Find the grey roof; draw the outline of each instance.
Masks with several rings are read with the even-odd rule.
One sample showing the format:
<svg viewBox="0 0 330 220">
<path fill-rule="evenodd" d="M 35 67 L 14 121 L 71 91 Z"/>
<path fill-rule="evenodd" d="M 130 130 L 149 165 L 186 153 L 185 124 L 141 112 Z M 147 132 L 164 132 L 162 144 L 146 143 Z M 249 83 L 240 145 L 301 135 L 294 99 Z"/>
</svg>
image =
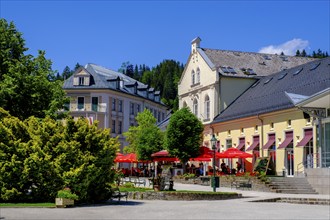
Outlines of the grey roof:
<svg viewBox="0 0 330 220">
<path fill-rule="evenodd" d="M 163 131 L 165 131 L 167 126 L 168 126 L 169 122 L 173 112 L 171 110 L 166 116 L 164 120 L 158 123 L 157 122 L 157 127 L 161 129 Z"/>
<path fill-rule="evenodd" d="M 76 74 L 74 74 L 66 80 L 64 81 L 63 90 L 80 90 L 103 89 L 108 89 L 117 91 L 144 98 L 158 103 L 164 105 L 161 101 L 157 101 L 154 97 L 148 96 L 147 93 L 134 93 L 134 89 L 131 89 L 136 85 L 138 89 L 149 89 L 149 93 L 154 93 L 154 92 L 158 94 L 158 91 L 155 91 L 154 88 L 149 88 L 149 86 L 133 79 L 122 73 L 111 70 L 104 67 L 93 64 L 88 64 L 84 67 L 80 67 L 76 72 L 77 74 L 82 69 L 91 75 L 91 82 L 89 86 L 83 85 L 74 85 L 73 81 Z M 117 80 L 121 81 L 119 88 L 115 85 Z"/>
<path fill-rule="evenodd" d="M 289 56 L 285 56 L 273 54 L 268 54 L 249 52 L 245 52 L 222 50 L 202 48 L 198 48 L 199 53 L 200 53 L 211 68 L 217 68 L 217 71 L 226 76 L 243 77 L 251 78 L 255 78 L 259 76 L 266 76 L 282 70 L 291 68 L 311 61 L 316 60 L 314 58 L 302 57 Z M 227 73 L 223 71 L 221 67 L 231 67 L 236 73 Z M 250 75 L 246 73 L 248 69 L 252 69 L 255 74 Z"/>
<path fill-rule="evenodd" d="M 222 122 L 245 117 L 252 116 L 259 114 L 292 108 L 294 105 L 287 96 L 286 93 L 293 93 L 305 96 L 310 96 L 314 94 L 330 87 L 330 57 L 314 61 L 286 70 L 267 76 L 262 78 L 254 84 L 241 95 L 215 118 L 212 123 Z"/>
</svg>

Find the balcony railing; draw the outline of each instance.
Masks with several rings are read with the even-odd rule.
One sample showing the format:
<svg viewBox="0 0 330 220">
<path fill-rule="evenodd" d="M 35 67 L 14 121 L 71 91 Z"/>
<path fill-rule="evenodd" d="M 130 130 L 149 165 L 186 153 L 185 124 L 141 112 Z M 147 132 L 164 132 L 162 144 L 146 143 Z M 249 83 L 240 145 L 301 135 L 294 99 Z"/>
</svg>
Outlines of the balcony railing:
<svg viewBox="0 0 330 220">
<path fill-rule="evenodd" d="M 78 105 L 76 103 L 72 103 L 69 107 L 69 105 L 66 105 L 66 108 L 73 112 L 78 112 L 76 111 L 83 112 L 85 111 L 90 112 L 98 112 L 105 113 L 107 109 L 107 104 L 105 103 L 94 104 L 86 103 L 82 106 L 80 105 L 78 109 Z M 61 109 L 60 112 L 66 111 L 66 109 Z"/>
</svg>

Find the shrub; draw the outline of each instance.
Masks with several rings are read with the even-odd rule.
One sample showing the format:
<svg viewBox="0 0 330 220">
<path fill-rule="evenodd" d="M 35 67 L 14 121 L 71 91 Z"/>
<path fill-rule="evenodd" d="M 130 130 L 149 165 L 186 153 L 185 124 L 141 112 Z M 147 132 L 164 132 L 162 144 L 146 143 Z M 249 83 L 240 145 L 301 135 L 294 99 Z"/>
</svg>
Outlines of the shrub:
<svg viewBox="0 0 330 220">
<path fill-rule="evenodd" d="M 58 191 L 57 196 L 57 198 L 63 198 L 67 199 L 78 200 L 79 197 L 76 194 L 72 193 L 70 189 L 66 188 L 66 189 Z"/>
</svg>

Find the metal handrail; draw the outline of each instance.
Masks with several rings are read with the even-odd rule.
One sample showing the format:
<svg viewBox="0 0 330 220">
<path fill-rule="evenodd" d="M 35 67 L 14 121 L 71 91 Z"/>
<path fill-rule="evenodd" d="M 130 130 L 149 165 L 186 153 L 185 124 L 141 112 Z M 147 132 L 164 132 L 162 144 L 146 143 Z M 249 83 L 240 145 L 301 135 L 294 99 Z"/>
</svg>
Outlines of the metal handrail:
<svg viewBox="0 0 330 220">
<path fill-rule="evenodd" d="M 307 159 L 297 164 L 297 169 L 296 171 L 298 177 L 299 175 L 300 174 L 305 172 L 305 168 L 307 168 L 308 163 Z M 313 153 L 312 156 L 312 161 L 309 162 L 311 162 L 310 167 L 311 168 L 318 167 L 318 157 L 319 153 Z"/>
<path fill-rule="evenodd" d="M 297 170 L 296 171 L 298 177 L 300 173 L 304 173 L 305 163 L 307 161 L 302 161 L 301 163 L 297 164 Z M 301 172 L 300 169 L 301 169 L 303 168 L 303 169 Z"/>
</svg>

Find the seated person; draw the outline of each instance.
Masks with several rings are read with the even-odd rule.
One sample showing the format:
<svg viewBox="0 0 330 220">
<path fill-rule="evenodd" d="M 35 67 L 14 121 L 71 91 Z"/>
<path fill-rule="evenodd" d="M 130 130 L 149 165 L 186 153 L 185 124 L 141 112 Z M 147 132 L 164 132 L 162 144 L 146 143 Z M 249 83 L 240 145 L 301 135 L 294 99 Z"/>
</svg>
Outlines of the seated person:
<svg viewBox="0 0 330 220">
<path fill-rule="evenodd" d="M 241 168 L 241 164 L 237 161 L 236 164 L 237 172 L 240 172 Z"/>
<path fill-rule="evenodd" d="M 223 159 L 222 162 L 220 166 L 223 173 L 226 173 L 227 170 L 226 165 Z"/>
</svg>

